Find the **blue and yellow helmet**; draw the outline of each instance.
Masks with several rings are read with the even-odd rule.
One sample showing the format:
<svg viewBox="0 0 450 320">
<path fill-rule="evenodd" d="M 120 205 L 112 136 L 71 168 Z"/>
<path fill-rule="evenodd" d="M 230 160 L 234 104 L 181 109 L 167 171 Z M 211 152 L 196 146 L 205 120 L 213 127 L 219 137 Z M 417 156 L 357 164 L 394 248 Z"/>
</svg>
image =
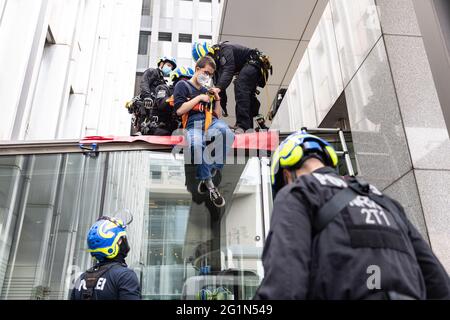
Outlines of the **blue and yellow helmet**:
<svg viewBox="0 0 450 320">
<path fill-rule="evenodd" d="M 161 62 L 165 63 L 168 62 L 172 64 L 173 66 L 172 70 L 175 70 L 177 66 L 177 62 L 175 58 L 174 57 L 170 57 L 164 56 L 165 57 L 161 57 L 157 60 L 157 64 L 158 68 Z"/>
<path fill-rule="evenodd" d="M 333 147 L 326 141 L 316 136 L 309 134 L 304 131 L 299 131 L 292 134 L 285 139 L 274 152 L 271 163 L 271 184 L 275 195 L 284 185 L 283 180 L 282 169 L 299 168 L 305 160 L 311 157 L 316 157 L 323 161 L 325 165 L 335 168 L 337 167 L 339 159 Z"/>
<path fill-rule="evenodd" d="M 192 68 L 188 67 L 189 68 L 182 67 L 178 67 L 171 73 L 170 78 L 174 83 L 176 81 L 183 77 L 189 79 L 194 75 L 194 71 Z"/>
<path fill-rule="evenodd" d="M 89 230 L 87 238 L 88 252 L 99 261 L 102 261 L 106 259 L 113 259 L 118 255 L 120 248 L 118 243 L 121 238 L 127 236 L 125 229 L 126 229 L 126 225 L 121 219 L 105 217 L 100 217 Z"/>
<path fill-rule="evenodd" d="M 201 43 L 196 42 L 193 44 L 192 51 L 192 55 L 195 62 L 196 60 L 196 62 L 201 58 L 209 54 L 214 54 L 214 50 L 207 42 Z"/>
</svg>

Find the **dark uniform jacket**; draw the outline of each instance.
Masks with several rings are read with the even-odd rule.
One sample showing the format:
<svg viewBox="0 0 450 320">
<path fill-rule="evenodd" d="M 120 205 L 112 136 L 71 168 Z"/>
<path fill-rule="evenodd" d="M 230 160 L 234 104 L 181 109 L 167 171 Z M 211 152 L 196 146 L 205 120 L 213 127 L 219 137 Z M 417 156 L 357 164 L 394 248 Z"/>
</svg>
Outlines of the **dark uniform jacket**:
<svg viewBox="0 0 450 320">
<path fill-rule="evenodd" d="M 215 86 L 221 89 L 222 92 L 224 92 L 230 84 L 232 80 L 234 75 L 239 72 L 248 61 L 251 55 L 254 50 L 245 47 L 240 45 L 225 42 L 220 44 L 219 48 L 220 48 L 218 55 L 216 58 L 217 67 L 217 71 L 215 77 Z"/>
<path fill-rule="evenodd" d="M 285 187 L 278 193 L 275 200 L 270 230 L 263 253 L 263 261 L 265 276 L 256 294 L 256 299 L 370 299 L 378 294 L 391 291 L 417 299 L 450 299 L 449 278 L 447 273 L 417 230 L 406 218 L 404 211 L 400 204 L 384 195 L 383 198 L 391 202 L 396 209 L 393 213 L 378 205 L 368 197 L 357 196 L 320 232 L 314 232 L 313 222 L 319 209 L 347 184 L 333 169 L 326 167 L 317 170 L 311 174 L 299 177 L 296 182 Z M 381 196 L 380 192 L 374 187 L 370 186 L 371 193 Z"/>
<path fill-rule="evenodd" d="M 105 274 L 100 277 L 94 289 L 93 300 L 140 300 L 140 285 L 135 272 L 127 267 L 125 263 L 116 263 L 116 265 L 112 266 Z M 82 300 L 83 292 L 86 291 L 86 284 L 85 279 L 87 273 L 83 273 L 76 281 L 71 293 L 71 300 Z"/>
<path fill-rule="evenodd" d="M 157 86 L 166 83 L 162 72 L 159 68 L 149 68 L 144 72 L 140 85 L 141 94 L 140 92 L 141 99 L 147 98 L 151 97 L 155 95 L 155 91 Z"/>
</svg>

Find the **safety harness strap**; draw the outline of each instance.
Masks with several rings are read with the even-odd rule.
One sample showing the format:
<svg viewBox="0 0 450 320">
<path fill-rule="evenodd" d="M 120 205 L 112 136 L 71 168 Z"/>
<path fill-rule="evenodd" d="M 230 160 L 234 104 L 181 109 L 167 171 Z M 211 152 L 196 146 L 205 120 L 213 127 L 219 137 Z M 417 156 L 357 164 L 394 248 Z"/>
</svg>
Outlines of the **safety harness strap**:
<svg viewBox="0 0 450 320">
<path fill-rule="evenodd" d="M 122 263 L 118 262 L 113 262 L 108 264 L 100 266 L 95 266 L 86 271 L 85 281 L 87 290 L 82 292 L 82 299 L 85 300 L 92 300 L 92 299 L 94 295 L 94 289 L 97 284 L 98 280 L 108 271 L 115 266 L 119 265 L 123 265 Z"/>
<path fill-rule="evenodd" d="M 377 195 L 369 191 L 369 185 L 365 182 L 357 178 L 353 177 L 347 180 L 348 186 L 337 193 L 319 209 L 313 222 L 313 226 L 316 234 L 321 232 L 329 223 L 349 205 L 349 202 L 359 195 L 364 195 L 368 197 L 373 201 L 384 208 L 392 214 L 392 216 L 398 225 L 406 227 L 405 217 L 398 217 L 398 209 L 391 202 L 381 195 Z M 375 228 L 371 226 L 353 226 L 348 216 L 344 214 L 344 220 L 348 224 L 349 231 L 354 247 L 388 247 L 396 250 L 405 252 L 410 254 L 414 251 L 405 237 L 404 233 L 399 230 L 386 230 L 375 227 L 376 232 L 369 236 L 367 232 Z"/>
<path fill-rule="evenodd" d="M 337 193 L 327 202 L 321 207 L 317 213 L 316 217 L 313 222 L 314 229 L 318 233 L 322 231 L 349 203 L 351 201 L 358 195 L 352 188 L 347 187 Z"/>
</svg>

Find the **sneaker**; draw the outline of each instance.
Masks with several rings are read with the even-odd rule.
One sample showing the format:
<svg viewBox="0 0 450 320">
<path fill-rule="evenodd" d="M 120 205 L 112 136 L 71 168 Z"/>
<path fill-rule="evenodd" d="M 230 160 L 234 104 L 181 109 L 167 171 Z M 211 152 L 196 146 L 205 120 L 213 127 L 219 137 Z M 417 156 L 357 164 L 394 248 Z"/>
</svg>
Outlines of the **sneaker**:
<svg viewBox="0 0 450 320">
<path fill-rule="evenodd" d="M 220 207 L 218 208 L 225 206 L 225 200 L 219 192 L 217 188 L 214 188 L 209 190 L 210 194 L 210 199 L 216 207 Z"/>
<path fill-rule="evenodd" d="M 207 193 L 208 191 L 208 189 L 206 185 L 204 180 L 201 180 L 198 185 L 198 189 L 197 190 L 199 194 L 203 195 Z"/>
</svg>

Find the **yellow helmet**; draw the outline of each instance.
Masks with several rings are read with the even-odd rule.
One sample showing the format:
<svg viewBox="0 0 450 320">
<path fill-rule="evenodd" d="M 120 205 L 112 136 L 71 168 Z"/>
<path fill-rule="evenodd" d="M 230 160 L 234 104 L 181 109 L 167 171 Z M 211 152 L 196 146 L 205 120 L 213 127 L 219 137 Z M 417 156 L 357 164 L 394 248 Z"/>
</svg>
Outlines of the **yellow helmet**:
<svg viewBox="0 0 450 320">
<path fill-rule="evenodd" d="M 338 164 L 338 157 L 333 147 L 326 141 L 316 136 L 309 134 L 304 131 L 299 131 L 292 134 L 285 139 L 274 152 L 271 163 L 271 182 L 274 194 L 275 194 L 284 186 L 282 174 L 282 169 L 295 169 L 300 167 L 308 158 L 315 157 L 319 158 L 326 165 L 335 168 Z"/>
</svg>

